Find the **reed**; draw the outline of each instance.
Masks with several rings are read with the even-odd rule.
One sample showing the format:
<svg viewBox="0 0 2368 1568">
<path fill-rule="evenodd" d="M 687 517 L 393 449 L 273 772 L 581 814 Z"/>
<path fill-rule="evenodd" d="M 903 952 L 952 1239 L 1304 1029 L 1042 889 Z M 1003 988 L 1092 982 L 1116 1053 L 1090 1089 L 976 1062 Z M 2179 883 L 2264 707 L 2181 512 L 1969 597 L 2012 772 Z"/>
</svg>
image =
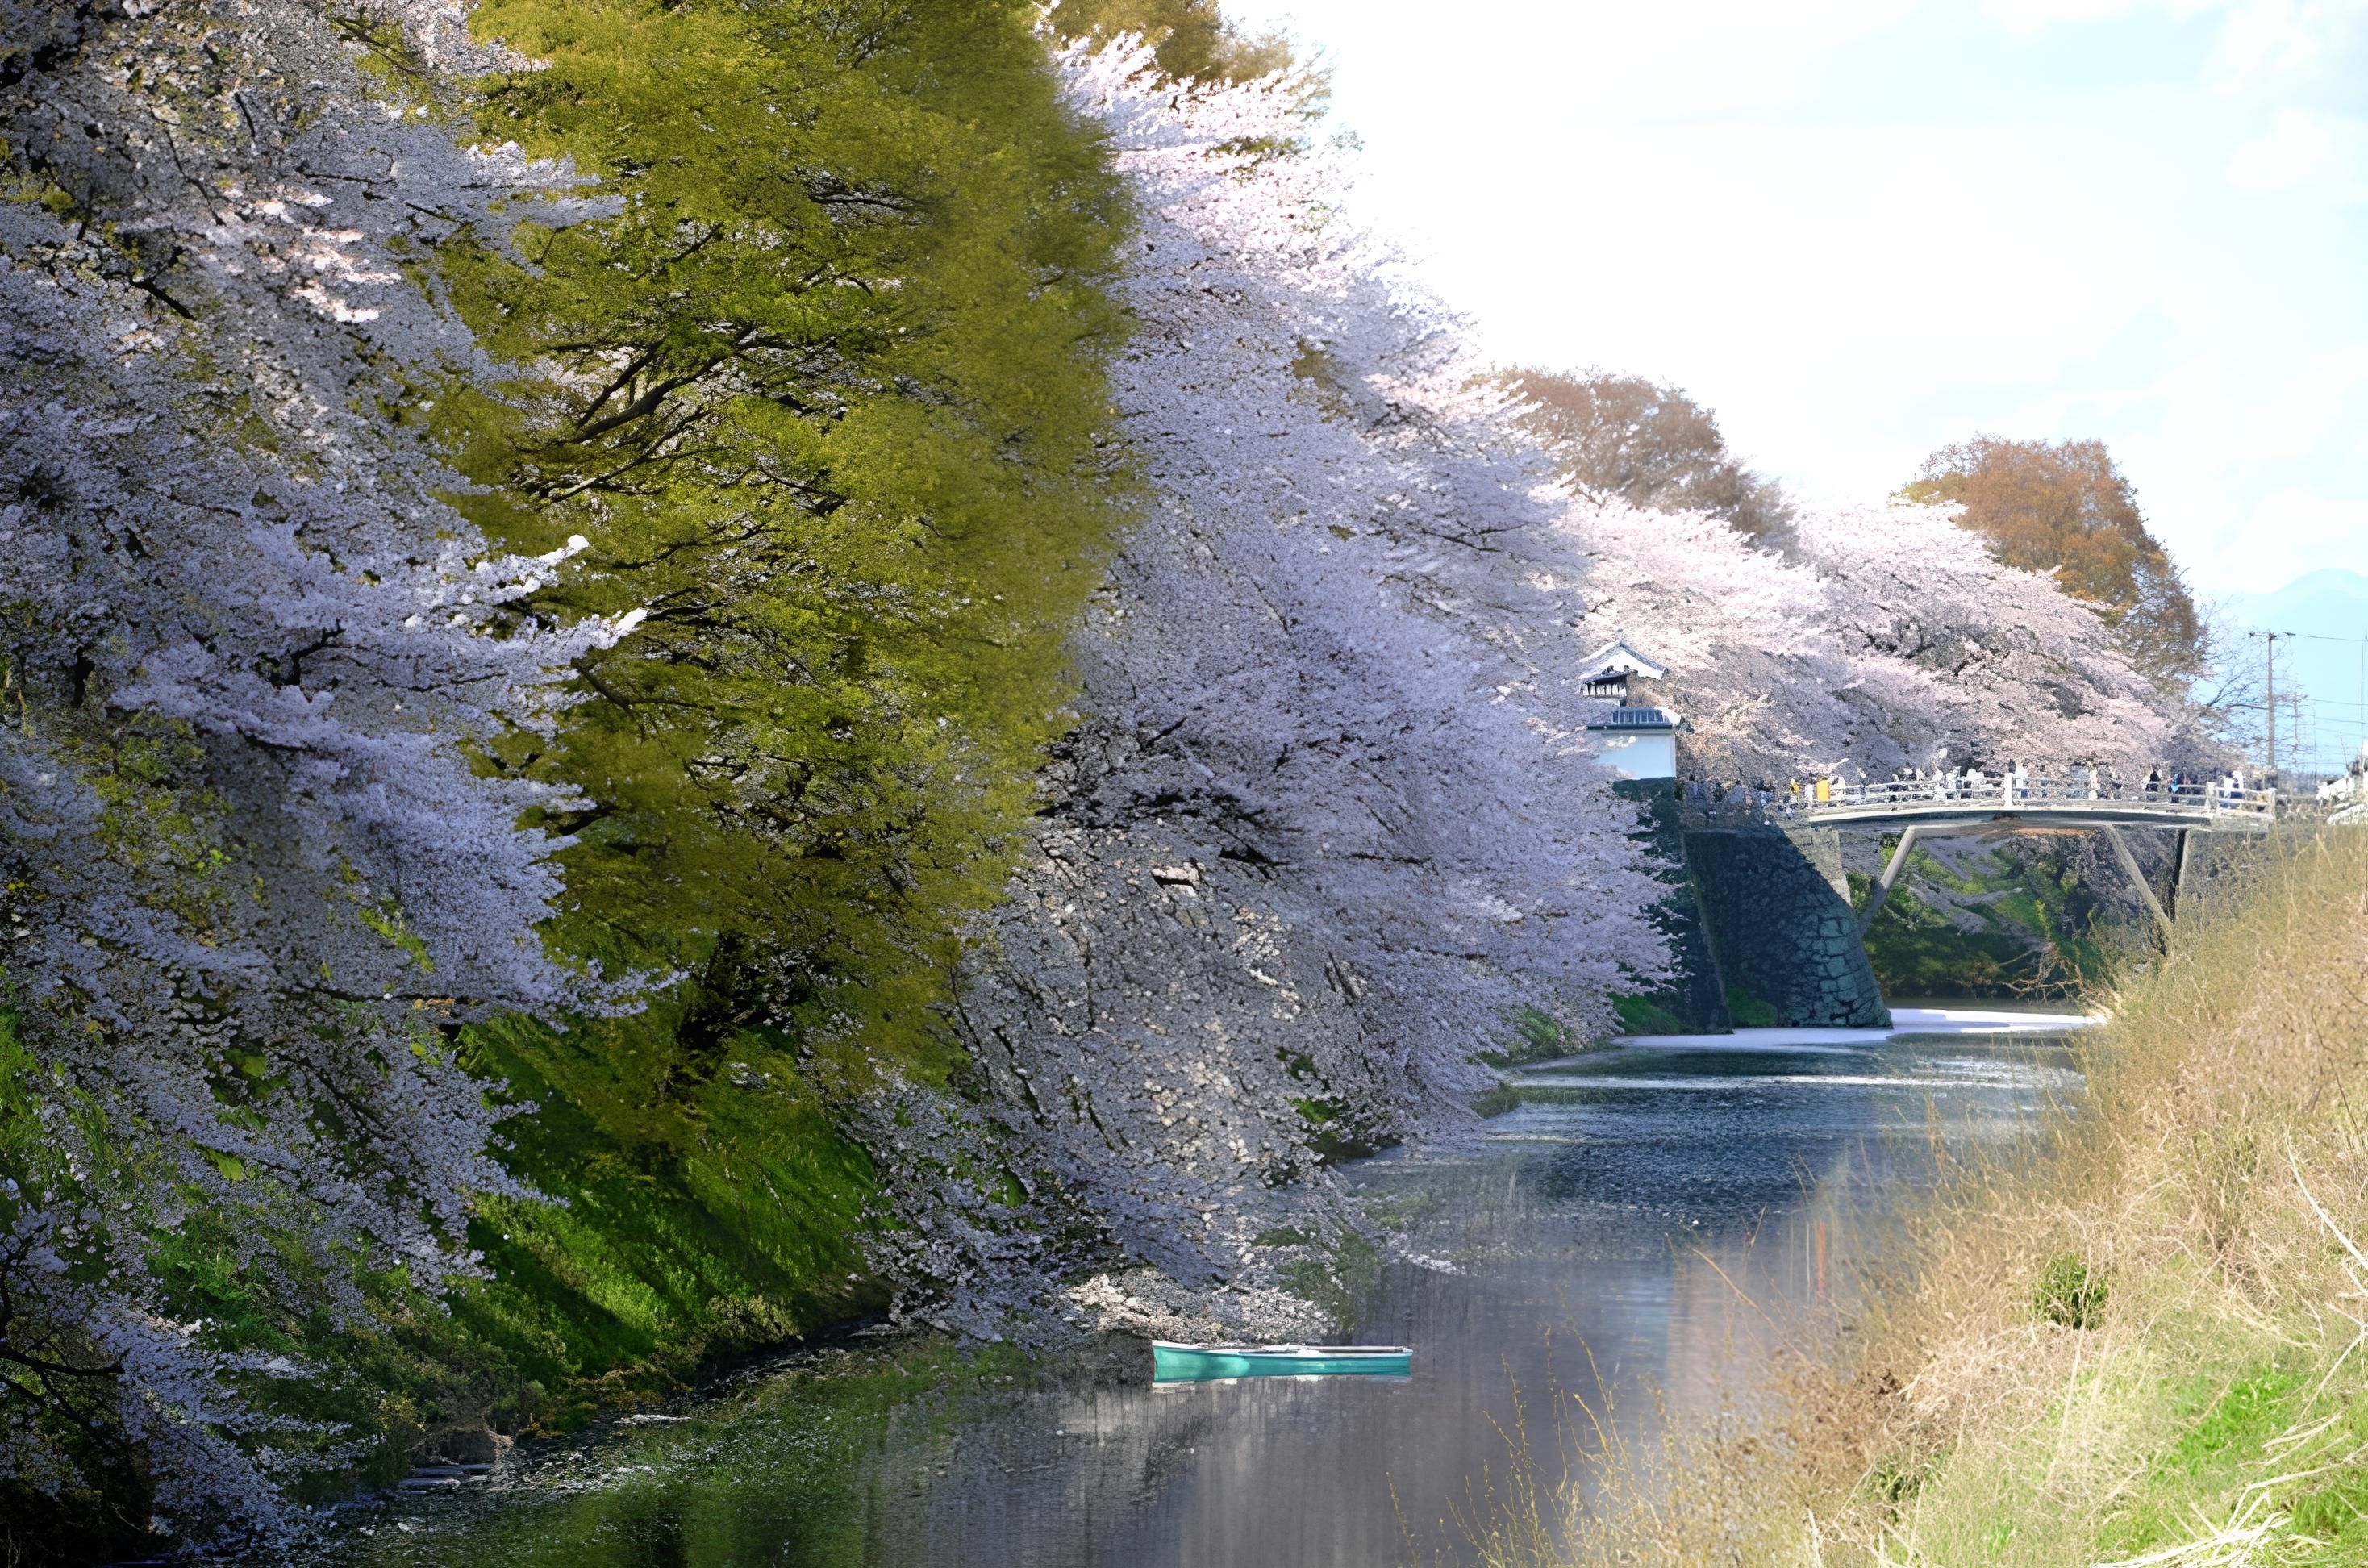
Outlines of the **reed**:
<svg viewBox="0 0 2368 1568">
<path fill-rule="evenodd" d="M 2285 839 L 2199 904 L 2171 955 L 2135 967 L 2101 1001 L 2112 1019 L 2082 1040 L 2086 1090 L 2048 1115 L 2035 1137 L 2009 1148 L 1952 1149 L 1939 1189 L 1855 1255 L 1875 1257 L 1832 1314 L 1792 1326 L 1753 1381 L 1707 1412 L 1673 1412 L 1650 1440 L 1607 1439 L 1579 1474 L 1531 1488 L 1526 1528 L 1509 1523 L 1474 1541 L 1480 1561 L 1505 1568 L 1577 1562 L 1843 1565 L 2368 1563 L 2368 833 L 2331 830 Z"/>
</svg>

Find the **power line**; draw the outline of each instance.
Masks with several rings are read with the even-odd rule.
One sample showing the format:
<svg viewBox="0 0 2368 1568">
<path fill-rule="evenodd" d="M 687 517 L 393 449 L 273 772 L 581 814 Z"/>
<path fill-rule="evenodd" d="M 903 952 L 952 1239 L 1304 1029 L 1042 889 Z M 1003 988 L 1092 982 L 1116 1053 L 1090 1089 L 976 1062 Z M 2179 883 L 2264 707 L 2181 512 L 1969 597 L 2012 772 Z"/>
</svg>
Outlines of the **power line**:
<svg viewBox="0 0 2368 1568">
<path fill-rule="evenodd" d="M 2347 761 L 2349 755 L 2368 756 L 2368 636 L 2353 637 L 2265 629 L 2246 629 L 2240 635 L 2264 639 L 2264 736 L 2267 765 L 2274 772 L 2280 750 L 2276 736 L 2277 710 L 2284 705 L 2296 713 L 2294 727 L 2298 733 L 2304 708 L 2350 708 L 2353 746 L 2349 753 L 2340 744 L 2334 750 Z M 2340 699 L 2309 698 L 2305 688 L 2295 687 L 2293 699 L 2282 704 L 2276 694 L 2276 643 L 2281 639 L 2334 643 L 2357 648 L 2355 700 L 2346 704 Z M 2325 749 L 2320 737 L 2317 714 L 2311 717 L 2310 771 L 2324 771 L 2318 767 Z M 2301 735 L 2294 733 L 2297 753 Z"/>
</svg>

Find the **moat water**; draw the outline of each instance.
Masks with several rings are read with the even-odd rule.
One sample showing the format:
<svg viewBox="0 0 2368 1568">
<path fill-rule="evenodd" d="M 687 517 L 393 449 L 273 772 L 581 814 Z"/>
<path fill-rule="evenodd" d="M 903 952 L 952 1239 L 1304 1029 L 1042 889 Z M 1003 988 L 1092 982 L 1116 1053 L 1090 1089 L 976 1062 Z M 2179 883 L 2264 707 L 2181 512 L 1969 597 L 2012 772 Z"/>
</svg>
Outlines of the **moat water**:
<svg viewBox="0 0 2368 1568">
<path fill-rule="evenodd" d="M 1508 1517 L 1543 1517 L 1550 1532 L 1586 1505 L 1599 1426 L 1635 1441 L 1662 1411 L 1748 1399 L 1770 1335 L 1815 1335 L 1821 1304 L 1850 1278 L 1853 1248 L 1882 1244 L 1882 1217 L 1929 1179 L 1951 1142 L 2013 1140 L 2078 1083 L 2062 1018 L 1897 1009 L 1902 1032 L 1748 1030 L 1725 1037 L 1640 1041 L 1523 1072 L 1520 1108 L 1435 1142 L 1364 1160 L 1346 1174 L 1400 1245 L 1365 1291 L 1356 1340 L 1413 1346 L 1415 1376 L 1148 1387 L 1109 1358 L 1046 1361 L 903 1346 L 850 1349 L 754 1375 L 677 1419 L 609 1422 L 570 1439 L 519 1446 L 493 1478 L 458 1495 L 397 1498 L 350 1512 L 327 1553 L 342 1568 L 609 1568 L 875 1564 L 894 1568 L 1349 1568 L 1464 1562 Z"/>
</svg>

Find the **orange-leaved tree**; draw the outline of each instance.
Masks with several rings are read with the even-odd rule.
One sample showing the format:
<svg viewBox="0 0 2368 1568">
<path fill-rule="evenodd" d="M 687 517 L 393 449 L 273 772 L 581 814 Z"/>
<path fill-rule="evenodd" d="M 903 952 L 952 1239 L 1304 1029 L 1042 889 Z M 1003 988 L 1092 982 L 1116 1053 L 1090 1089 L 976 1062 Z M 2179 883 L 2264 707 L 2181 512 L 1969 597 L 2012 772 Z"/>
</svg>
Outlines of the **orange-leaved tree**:
<svg viewBox="0 0 2368 1568">
<path fill-rule="evenodd" d="M 1793 509 L 1778 484 L 1748 468 L 1729 451 L 1713 414 L 1673 385 L 1599 370 L 1568 375 L 1527 369 L 1511 371 L 1506 379 L 1510 389 L 1531 404 L 1522 421 L 1552 449 L 1560 476 L 1590 496 L 1622 499 L 1647 510 L 1710 512 L 1762 545 L 1780 545 L 1788 540 Z"/>
<path fill-rule="evenodd" d="M 2146 526 L 2132 487 L 2100 440 L 2018 440 L 1981 434 L 1933 452 L 1900 494 L 1910 501 L 1961 504 L 1963 525 L 1985 536 L 2004 563 L 2052 574 L 2066 592 L 2101 606 L 2138 666 L 2160 679 L 2184 679 L 2202 673 L 2206 661 L 2205 628 L 2178 569 Z"/>
</svg>

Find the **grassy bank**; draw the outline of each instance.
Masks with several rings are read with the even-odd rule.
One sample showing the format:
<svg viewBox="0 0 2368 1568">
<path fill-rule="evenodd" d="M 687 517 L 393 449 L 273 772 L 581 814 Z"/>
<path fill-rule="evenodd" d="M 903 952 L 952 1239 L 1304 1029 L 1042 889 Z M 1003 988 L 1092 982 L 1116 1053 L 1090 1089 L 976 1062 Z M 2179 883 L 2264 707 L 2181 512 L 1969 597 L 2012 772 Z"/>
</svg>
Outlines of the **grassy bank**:
<svg viewBox="0 0 2368 1568">
<path fill-rule="evenodd" d="M 2111 961 L 2100 944 L 2099 926 L 2108 915 L 2080 856 L 2057 838 L 1978 849 L 1955 846 L 1947 863 L 1927 848 L 1912 852 L 1906 875 L 1865 935 L 1870 960 L 1885 996 L 2066 997 L 2077 994 L 2089 978 L 2111 972 Z M 1862 909 L 1871 896 L 1872 877 L 1850 873 L 1853 903 Z M 1959 918 L 1919 888 L 1953 896 Z M 1885 837 L 1881 852 L 1889 855 L 1896 841 Z"/>
<path fill-rule="evenodd" d="M 1662 1444 L 1606 1467 L 1610 1498 L 1588 1509 L 1577 1561 L 1850 1564 L 2368 1562 L 2368 834 L 2336 834 L 2288 843 L 2248 877 L 2231 880 L 2171 955 L 2109 996 L 2113 1020 L 2085 1042 L 2089 1089 L 2013 1156 L 1956 1165 L 1836 1320 L 1803 1330 L 1777 1369 L 1773 1393 L 1676 1424 Z M 1544 1561 L 1514 1535 L 1497 1561 Z"/>
</svg>

